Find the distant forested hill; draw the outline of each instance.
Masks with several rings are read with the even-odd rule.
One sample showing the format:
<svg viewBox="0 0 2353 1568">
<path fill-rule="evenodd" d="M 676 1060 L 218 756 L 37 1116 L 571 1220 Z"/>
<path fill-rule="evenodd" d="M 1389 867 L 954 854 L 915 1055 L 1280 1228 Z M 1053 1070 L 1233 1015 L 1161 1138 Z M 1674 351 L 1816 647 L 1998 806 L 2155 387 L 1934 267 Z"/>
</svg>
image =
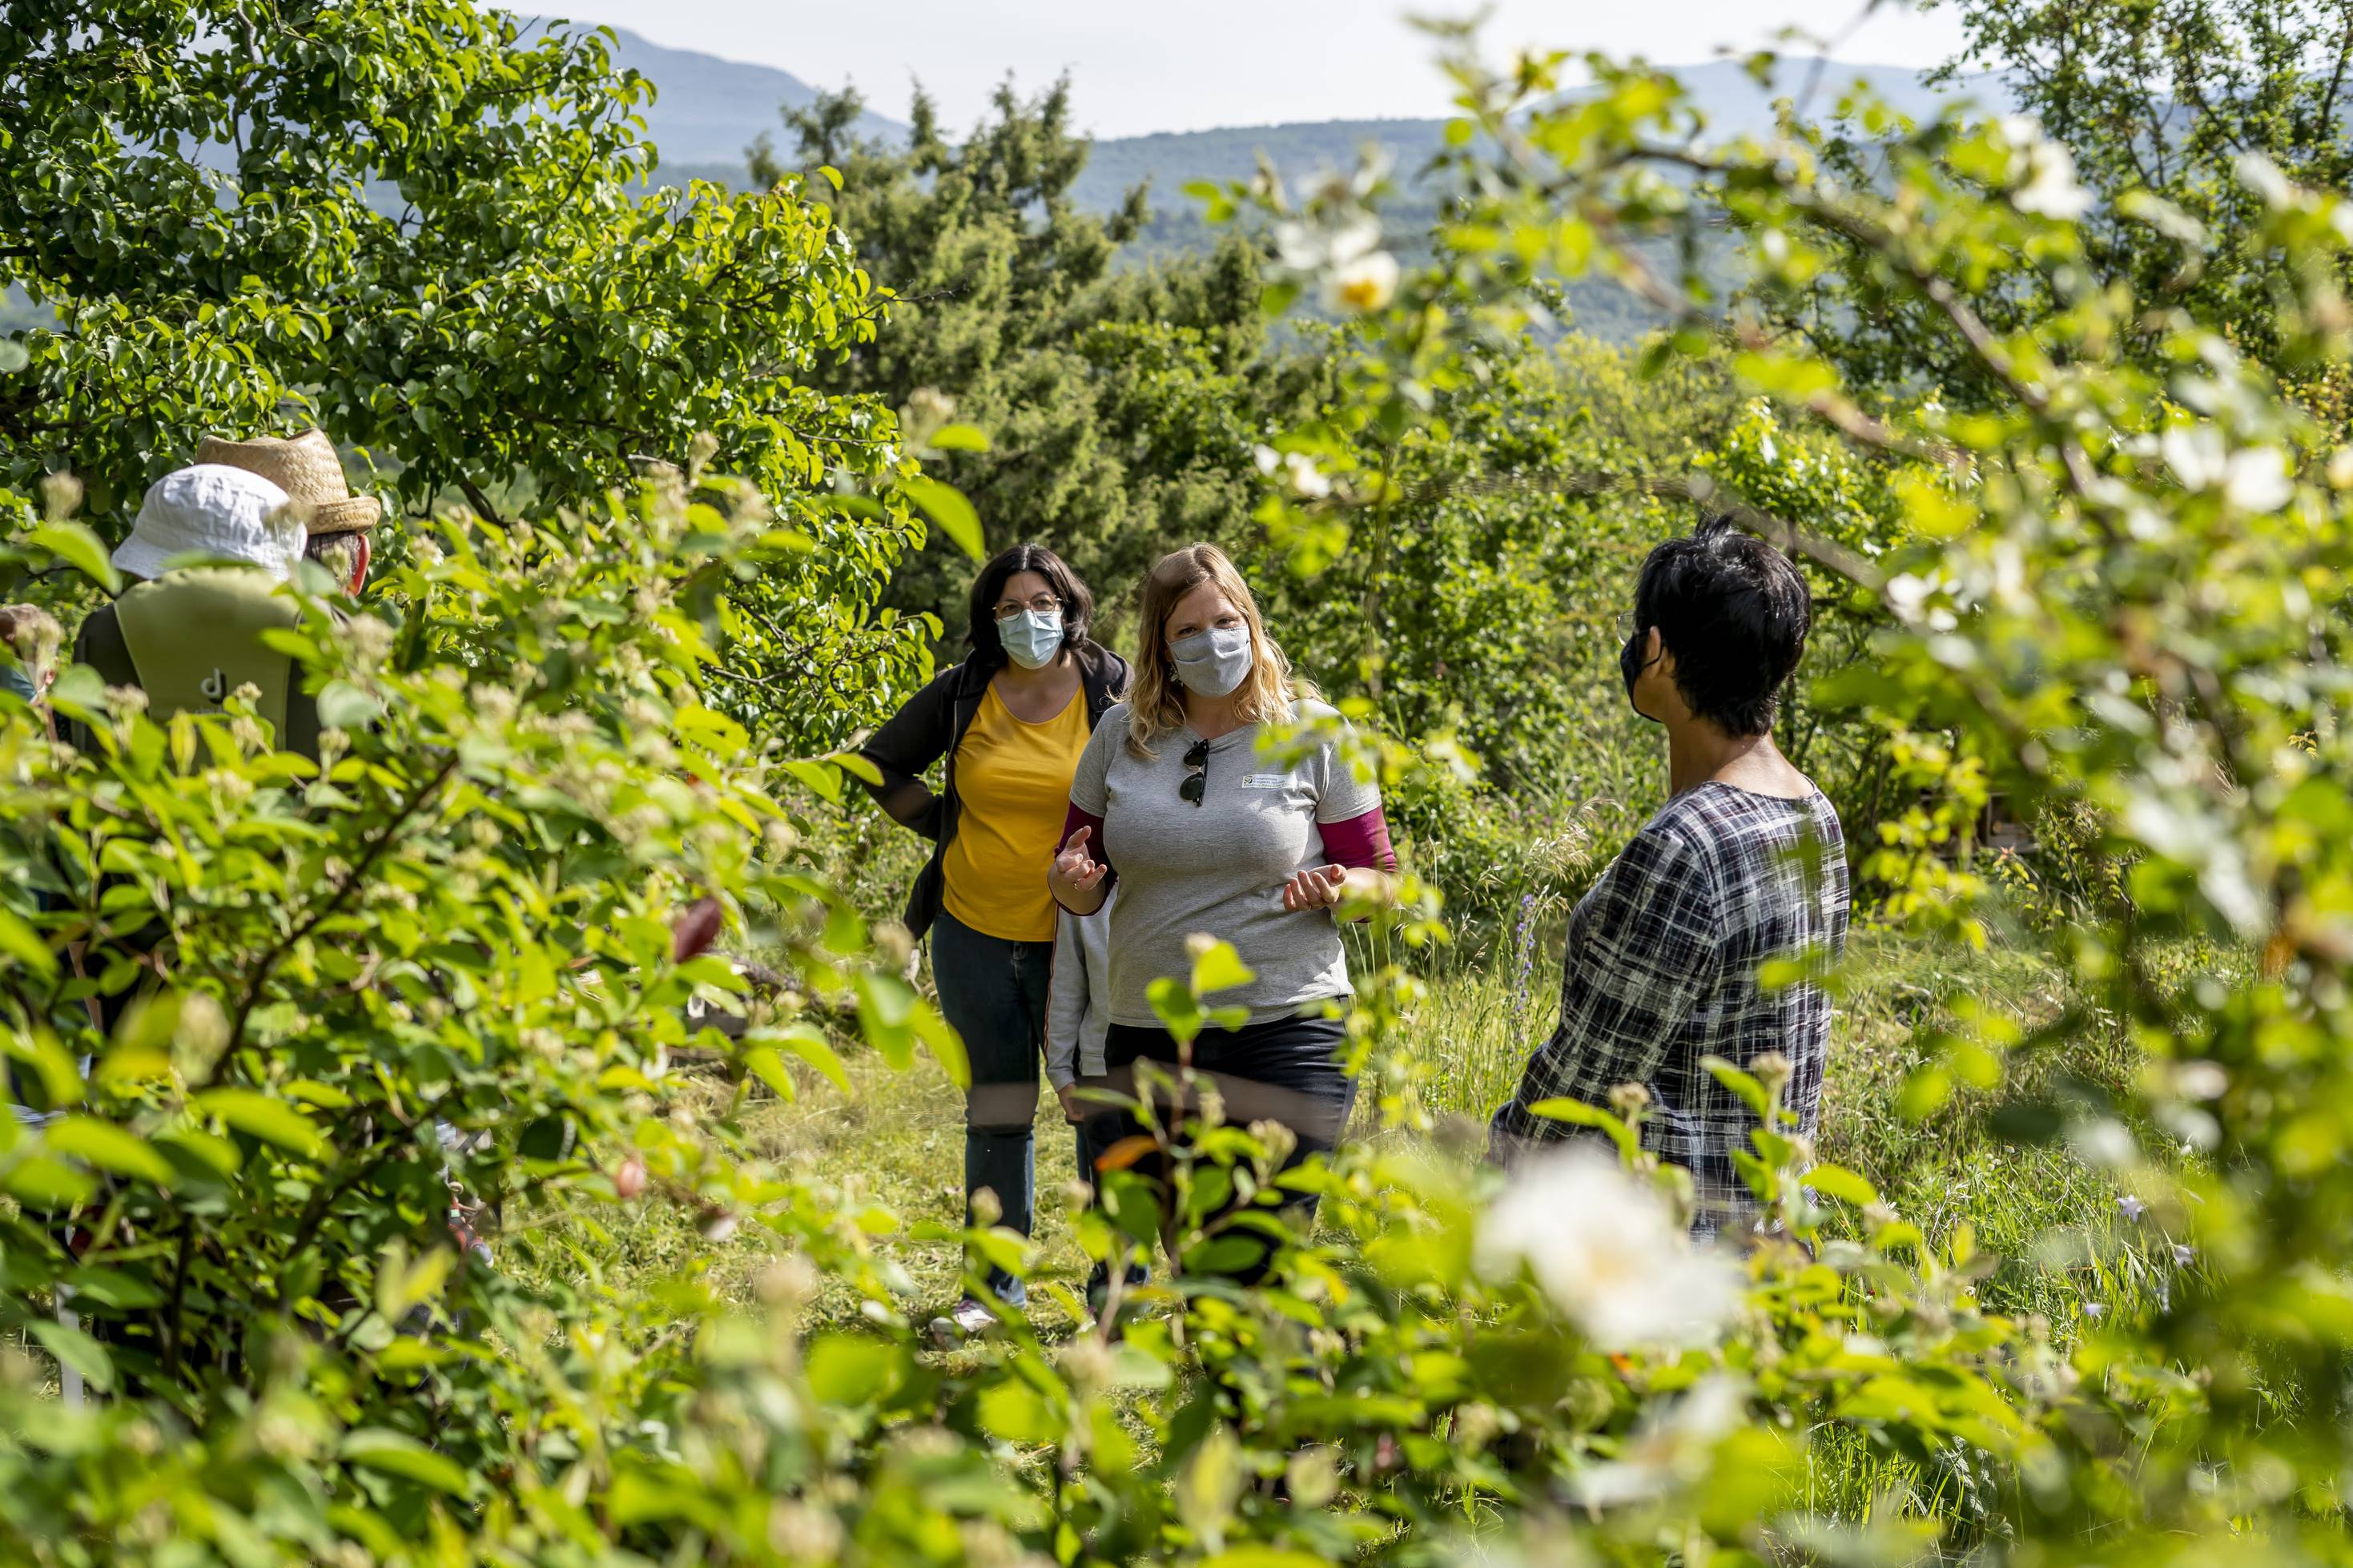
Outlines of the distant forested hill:
<svg viewBox="0 0 2353 1568">
<path fill-rule="evenodd" d="M 1133 186 L 1149 180 L 1162 205 L 1184 203 L 1178 190 L 1189 180 L 1248 178 L 1262 151 L 1286 175 L 1308 175 L 1319 168 L 1352 166 L 1360 145 L 1374 141 L 1392 149 L 1400 175 L 1410 175 L 1439 146 L 1443 120 L 1401 118 L 1281 123 L 1099 139 L 1075 193 L 1087 206 L 1108 210 Z M 616 59 L 647 77 L 660 90 L 644 117 L 668 173 L 742 177 L 744 148 L 763 132 L 781 137 L 779 107 L 807 105 L 816 94 L 809 83 L 784 70 L 653 44 L 637 33 L 617 29 Z M 1929 89 L 1908 68 L 1799 58 L 1785 61 L 1774 91 L 1757 86 L 1741 64 L 1727 60 L 1672 68 L 1707 112 L 1712 127 L 1725 135 L 1762 132 L 1771 127 L 1776 97 L 1796 97 L 1812 115 L 1827 118 L 1843 89 L 1860 77 L 1896 106 L 1915 116 L 1932 113 L 1947 96 L 1970 96 L 1990 109 L 2007 103 L 1998 84 L 1984 77 L 1967 79 L 1950 95 Z M 906 133 L 903 122 L 870 111 L 862 125 L 869 135 L 892 141 Z M 1076 97 L 1083 119 L 1086 83 L 1081 81 Z"/>
</svg>

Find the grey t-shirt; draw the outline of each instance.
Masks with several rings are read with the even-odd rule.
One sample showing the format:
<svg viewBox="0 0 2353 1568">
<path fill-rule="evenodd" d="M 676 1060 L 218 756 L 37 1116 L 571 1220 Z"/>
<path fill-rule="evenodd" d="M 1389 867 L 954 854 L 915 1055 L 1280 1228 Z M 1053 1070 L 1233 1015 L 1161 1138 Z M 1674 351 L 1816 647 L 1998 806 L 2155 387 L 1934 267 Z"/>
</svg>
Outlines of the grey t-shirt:
<svg viewBox="0 0 2353 1568">
<path fill-rule="evenodd" d="M 1284 910 L 1282 886 L 1297 871 L 1328 863 L 1319 825 L 1351 820 L 1379 806 L 1377 786 L 1356 774 L 1329 738 L 1286 765 L 1258 749 L 1264 727 L 1250 724 L 1210 742 L 1204 796 L 1198 807 L 1180 798 L 1185 753 L 1200 738 L 1185 729 L 1163 739 L 1151 760 L 1137 758 L 1128 747 L 1128 708 L 1121 703 L 1105 713 L 1078 764 L 1070 798 L 1081 809 L 1104 820 L 1100 852 L 1117 872 L 1121 890 L 1110 911 L 1110 1019 L 1116 1025 L 1158 1026 L 1146 994 L 1154 978 L 1190 974 L 1187 938 L 1199 931 L 1229 942 L 1256 976 L 1249 985 L 1211 994 L 1210 1005 L 1246 1006 L 1254 1023 L 1292 1016 L 1305 1003 L 1347 994 L 1351 987 L 1338 927 L 1329 910 Z M 1313 703 L 1300 706 L 1301 721 L 1338 723 L 1336 710 Z"/>
</svg>

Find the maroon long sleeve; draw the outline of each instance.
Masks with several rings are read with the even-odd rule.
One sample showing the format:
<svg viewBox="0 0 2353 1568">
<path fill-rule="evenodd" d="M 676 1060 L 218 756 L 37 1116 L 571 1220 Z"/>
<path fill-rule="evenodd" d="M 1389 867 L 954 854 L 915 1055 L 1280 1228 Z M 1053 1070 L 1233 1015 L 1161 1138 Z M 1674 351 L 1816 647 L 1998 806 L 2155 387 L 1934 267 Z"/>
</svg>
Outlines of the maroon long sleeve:
<svg viewBox="0 0 2353 1568">
<path fill-rule="evenodd" d="M 1318 826 L 1329 861 L 1347 867 L 1393 872 L 1398 865 L 1383 811 L 1378 805 L 1356 817 Z"/>
</svg>

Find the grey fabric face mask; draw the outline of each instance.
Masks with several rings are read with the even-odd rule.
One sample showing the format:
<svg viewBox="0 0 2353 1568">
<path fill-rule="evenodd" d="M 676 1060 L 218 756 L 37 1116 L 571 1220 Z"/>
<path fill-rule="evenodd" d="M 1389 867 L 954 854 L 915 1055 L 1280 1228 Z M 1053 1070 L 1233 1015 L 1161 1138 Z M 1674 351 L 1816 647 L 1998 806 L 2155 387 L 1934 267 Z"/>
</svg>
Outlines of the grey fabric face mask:
<svg viewBox="0 0 2353 1568">
<path fill-rule="evenodd" d="M 1210 698 L 1223 697 L 1233 691 L 1251 671 L 1254 655 L 1248 627 L 1215 627 L 1170 642 L 1169 652 L 1177 679 L 1195 693 Z"/>
</svg>

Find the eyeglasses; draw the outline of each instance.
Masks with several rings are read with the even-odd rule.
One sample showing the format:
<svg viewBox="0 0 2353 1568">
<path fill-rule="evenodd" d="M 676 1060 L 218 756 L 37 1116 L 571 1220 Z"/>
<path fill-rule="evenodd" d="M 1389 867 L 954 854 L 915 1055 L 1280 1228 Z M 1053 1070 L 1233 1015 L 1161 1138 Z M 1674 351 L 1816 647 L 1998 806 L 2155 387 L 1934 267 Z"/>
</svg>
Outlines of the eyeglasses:
<svg viewBox="0 0 2353 1568">
<path fill-rule="evenodd" d="M 1011 621 L 1026 612 L 1047 614 L 1057 612 L 1063 608 L 1063 602 L 1052 594 L 1041 592 L 1025 603 L 1008 599 L 997 603 L 993 611 L 994 618 L 1000 623 Z"/>
<path fill-rule="evenodd" d="M 1198 807 L 1202 806 L 1206 787 L 1206 770 L 1209 753 L 1209 742 L 1206 739 L 1196 742 L 1184 755 L 1183 763 L 1189 771 L 1179 790 L 1180 798 Z"/>
</svg>

